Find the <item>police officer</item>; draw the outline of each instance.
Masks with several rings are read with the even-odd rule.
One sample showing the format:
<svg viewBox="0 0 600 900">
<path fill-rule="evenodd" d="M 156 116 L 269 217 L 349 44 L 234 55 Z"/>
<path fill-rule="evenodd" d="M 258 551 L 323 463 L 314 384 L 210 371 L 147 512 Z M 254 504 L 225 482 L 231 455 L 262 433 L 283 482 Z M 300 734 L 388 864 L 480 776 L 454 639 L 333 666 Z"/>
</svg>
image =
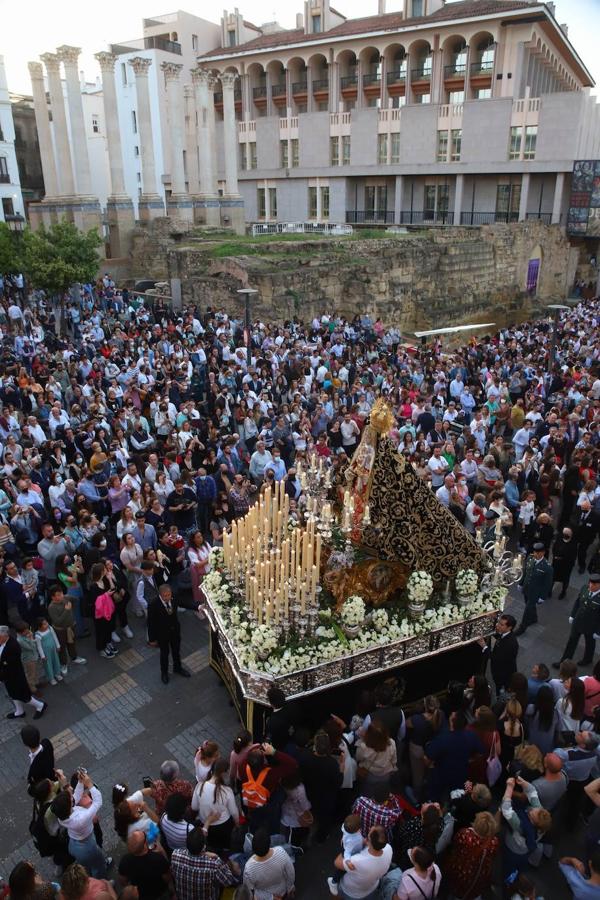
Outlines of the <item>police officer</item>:
<svg viewBox="0 0 600 900">
<path fill-rule="evenodd" d="M 533 545 L 533 552 L 527 557 L 522 581 L 522 585 L 525 602 L 525 608 L 522 621 L 514 635 L 523 634 L 530 625 L 537 623 L 537 604 L 542 603 L 551 595 L 553 583 L 553 569 L 545 557 L 545 547 L 542 542 L 538 542 Z"/>
<path fill-rule="evenodd" d="M 600 635 L 600 574 L 590 574 L 589 579 L 589 585 L 583 588 L 580 592 L 573 607 L 569 622 L 571 630 L 568 642 L 561 657 L 561 661 L 565 659 L 573 659 L 580 637 L 584 635 L 585 645 L 584 658 L 578 661 L 576 665 L 590 665 L 593 659 L 595 647 L 595 638 Z M 554 668 L 560 668 L 560 661 L 552 664 Z"/>
</svg>

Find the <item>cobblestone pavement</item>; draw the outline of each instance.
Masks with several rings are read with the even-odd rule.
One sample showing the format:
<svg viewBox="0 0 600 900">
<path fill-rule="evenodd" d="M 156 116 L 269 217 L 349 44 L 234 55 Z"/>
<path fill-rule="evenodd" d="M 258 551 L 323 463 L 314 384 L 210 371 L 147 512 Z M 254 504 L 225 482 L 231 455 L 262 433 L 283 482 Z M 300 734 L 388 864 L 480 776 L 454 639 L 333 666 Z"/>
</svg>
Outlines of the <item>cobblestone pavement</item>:
<svg viewBox="0 0 600 900">
<path fill-rule="evenodd" d="M 161 683 L 157 650 L 147 647 L 144 622 L 133 618 L 134 639 L 121 641 L 119 656 L 112 661 L 101 659 L 94 649 L 92 637 L 81 642 L 81 651 L 88 661 L 86 666 L 71 666 L 63 685 L 44 687 L 43 696 L 50 706 L 39 724 L 43 735 L 53 740 L 58 762 L 68 775 L 80 764 L 88 769 L 103 792 L 104 804 L 101 815 L 106 851 L 120 854 L 124 850 L 113 829 L 110 791 L 114 782 L 126 782 L 132 790 L 139 787 L 145 775 L 156 776 L 162 760 L 174 757 L 180 764 L 185 777 L 193 778 L 192 755 L 201 740 L 215 739 L 227 755 L 239 724 L 227 693 L 208 665 L 208 627 L 189 612 L 181 612 L 183 664 L 194 674 L 189 680 L 173 675 L 168 686 Z M 3 717 L 13 706 L 5 697 L 0 702 L 0 875 L 6 877 L 16 861 L 29 857 L 46 876 L 53 875 L 53 865 L 48 861 L 41 861 L 27 834 L 32 805 L 26 792 L 27 753 L 18 736 L 24 720 L 10 721 Z M 582 577 L 575 577 L 566 602 L 553 599 L 538 609 L 540 623 L 530 628 L 520 639 L 519 668 L 527 673 L 534 662 L 559 659 L 568 631 L 567 618 Z M 335 833 L 325 845 L 312 847 L 306 859 L 297 861 L 297 897 L 301 900 L 326 900 L 330 895 L 324 882 L 339 845 Z M 560 839 L 555 859 L 544 863 L 535 877 L 539 895 L 556 900 L 571 896 L 555 864 L 559 853 L 580 853 L 582 846 L 582 828 L 576 834 Z M 519 620 L 523 605 L 517 590 L 508 604 Z"/>
</svg>

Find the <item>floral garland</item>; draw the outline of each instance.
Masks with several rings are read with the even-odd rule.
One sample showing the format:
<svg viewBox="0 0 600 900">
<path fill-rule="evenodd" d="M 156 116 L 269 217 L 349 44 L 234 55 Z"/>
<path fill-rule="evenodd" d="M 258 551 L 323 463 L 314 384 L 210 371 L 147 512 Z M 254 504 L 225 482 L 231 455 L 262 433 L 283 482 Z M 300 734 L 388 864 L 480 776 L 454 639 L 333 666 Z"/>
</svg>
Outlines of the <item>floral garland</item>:
<svg viewBox="0 0 600 900">
<path fill-rule="evenodd" d="M 421 570 L 417 570 L 410 575 L 407 582 L 407 592 L 410 602 L 418 604 L 426 604 L 432 594 L 434 586 L 432 577 L 428 572 Z"/>
<path fill-rule="evenodd" d="M 317 627 L 314 638 L 305 640 L 298 645 L 287 644 L 277 637 L 275 630 L 266 626 L 257 626 L 248 620 L 245 607 L 235 599 L 223 567 L 223 557 L 221 548 L 211 550 L 211 571 L 204 577 L 202 587 L 222 621 L 240 664 L 243 668 L 273 676 L 286 675 L 338 659 L 354 653 L 427 633 L 496 610 L 503 605 L 505 590 L 497 588 L 488 593 L 476 593 L 473 600 L 465 606 L 447 604 L 435 609 L 427 609 L 421 618 L 413 620 L 401 616 L 400 612 L 377 609 L 367 618 L 358 635 L 345 639 L 330 610 L 320 611 L 321 624 Z M 351 618 L 357 617 L 362 606 L 362 623 L 365 618 L 365 604 L 361 597 L 349 597 L 344 606 L 350 602 Z M 418 579 L 423 585 L 424 594 L 425 579 Z"/>
<path fill-rule="evenodd" d="M 458 571 L 455 580 L 455 587 L 457 595 L 462 596 L 472 596 L 477 592 L 479 582 L 477 574 L 473 569 L 462 569 Z"/>
<path fill-rule="evenodd" d="M 360 596 L 354 595 L 348 598 L 343 604 L 340 611 L 340 618 L 343 624 L 350 627 L 354 627 L 363 623 L 366 613 L 366 607 L 363 600 Z"/>
</svg>

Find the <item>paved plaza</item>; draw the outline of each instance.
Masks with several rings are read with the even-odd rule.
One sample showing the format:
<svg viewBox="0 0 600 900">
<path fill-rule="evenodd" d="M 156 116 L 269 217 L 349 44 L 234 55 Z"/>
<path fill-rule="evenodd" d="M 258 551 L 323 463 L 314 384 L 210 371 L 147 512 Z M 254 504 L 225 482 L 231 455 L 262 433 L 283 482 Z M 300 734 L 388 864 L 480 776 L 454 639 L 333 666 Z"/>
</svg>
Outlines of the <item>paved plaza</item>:
<svg viewBox="0 0 600 900">
<path fill-rule="evenodd" d="M 189 680 L 174 675 L 166 686 L 161 683 L 157 650 L 146 646 L 145 624 L 133 618 L 134 639 L 121 641 L 119 656 L 113 661 L 98 658 L 91 637 L 81 642 L 81 651 L 89 660 L 86 666 L 71 666 L 63 685 L 44 688 L 43 695 L 50 706 L 40 722 L 42 736 L 48 736 L 54 744 L 58 763 L 68 775 L 79 765 L 86 766 L 103 792 L 104 804 L 101 814 L 105 848 L 118 856 L 124 849 L 113 829 L 110 793 L 114 782 L 126 782 L 132 790 L 140 787 L 144 775 L 156 776 L 161 762 L 168 757 L 178 760 L 185 776 L 193 779 L 193 755 L 199 743 L 208 738 L 216 740 L 225 755 L 240 724 L 227 693 L 208 664 L 208 627 L 190 612 L 181 612 L 183 664 L 194 674 Z M 17 860 L 29 858 L 38 865 L 40 859 L 27 834 L 32 805 L 26 792 L 27 753 L 18 736 L 24 720 L 8 721 L 3 717 L 12 707 L 7 699 L 1 704 L 0 743 L 0 875 L 6 877 Z M 558 660 L 568 632 L 567 620 L 576 590 L 584 578 L 577 576 L 565 602 L 553 599 L 538 609 L 540 622 L 520 638 L 519 668 L 527 673 L 534 662 Z M 324 881 L 338 847 L 336 835 L 325 845 L 311 848 L 306 859 L 297 863 L 297 897 L 322 900 L 330 896 Z M 570 895 L 553 859 L 537 874 L 538 892 L 548 900 L 562 900 Z M 515 590 L 509 606 L 518 618 L 523 605 L 519 593 Z M 583 843 L 569 835 L 569 853 L 579 852 Z M 52 861 L 44 860 L 38 867 L 45 875 L 53 875 Z"/>
</svg>

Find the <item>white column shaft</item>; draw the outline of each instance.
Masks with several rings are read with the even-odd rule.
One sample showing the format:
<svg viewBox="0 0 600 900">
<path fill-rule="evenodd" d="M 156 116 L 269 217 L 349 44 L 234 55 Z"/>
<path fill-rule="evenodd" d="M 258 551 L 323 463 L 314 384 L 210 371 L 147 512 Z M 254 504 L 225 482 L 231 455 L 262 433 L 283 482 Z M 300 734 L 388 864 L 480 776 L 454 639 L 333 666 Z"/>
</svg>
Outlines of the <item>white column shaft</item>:
<svg viewBox="0 0 600 900">
<path fill-rule="evenodd" d="M 140 141 L 140 150 L 142 170 L 142 185 L 144 194 L 158 194 L 157 187 L 154 155 L 148 77 L 147 73 L 136 72 L 136 85 L 138 120 L 137 124 Z"/>
<path fill-rule="evenodd" d="M 562 210 L 565 176 L 564 172 L 559 172 L 556 176 L 553 204 L 551 223 L 554 224 L 559 224 Z"/>
<path fill-rule="evenodd" d="M 195 77 L 194 86 L 198 122 L 197 131 L 200 193 L 208 195 L 215 193 L 215 174 L 212 169 L 211 132 L 210 125 L 209 102 L 214 104 L 212 92 L 208 89 L 208 73 L 201 73 Z"/>
<path fill-rule="evenodd" d="M 29 68 L 31 79 L 35 118 L 39 144 L 46 199 L 56 197 L 58 193 L 58 180 L 48 113 L 42 66 L 38 63 L 30 63 Z"/>
<path fill-rule="evenodd" d="M 226 189 L 226 194 L 234 196 L 238 195 L 237 166 L 237 142 L 237 125 L 235 115 L 234 92 L 234 78 L 225 76 L 221 79 L 223 86 L 224 144 Z"/>
<path fill-rule="evenodd" d="M 57 170 L 60 174 L 60 196 L 74 196 L 75 190 L 72 162 L 64 103 L 58 59 L 47 63 L 48 84 L 54 129 L 54 136 L 56 151 Z"/>
<path fill-rule="evenodd" d="M 530 173 L 525 173 L 522 177 L 522 181 L 519 211 L 519 221 L 525 221 L 527 217 L 528 198 L 530 185 Z"/>
<path fill-rule="evenodd" d="M 71 131 L 71 138 L 77 193 L 88 197 L 92 193 L 91 178 L 80 85 L 77 63 L 73 61 L 64 59 L 64 64 Z"/>
<path fill-rule="evenodd" d="M 454 225 L 461 225 L 461 218 L 464 189 L 464 175 L 460 174 L 456 176 L 454 206 Z"/>
<path fill-rule="evenodd" d="M 103 64 L 101 59 L 102 84 L 105 126 L 107 139 L 112 196 L 121 196 L 126 194 L 124 175 L 124 170 L 115 81 L 114 74 L 114 61 Z"/>
<path fill-rule="evenodd" d="M 183 158 L 184 145 L 182 108 L 181 99 L 181 86 L 178 78 L 167 77 L 166 87 L 169 119 L 171 162 L 171 190 L 174 195 L 186 194 L 184 165 Z"/>
</svg>

